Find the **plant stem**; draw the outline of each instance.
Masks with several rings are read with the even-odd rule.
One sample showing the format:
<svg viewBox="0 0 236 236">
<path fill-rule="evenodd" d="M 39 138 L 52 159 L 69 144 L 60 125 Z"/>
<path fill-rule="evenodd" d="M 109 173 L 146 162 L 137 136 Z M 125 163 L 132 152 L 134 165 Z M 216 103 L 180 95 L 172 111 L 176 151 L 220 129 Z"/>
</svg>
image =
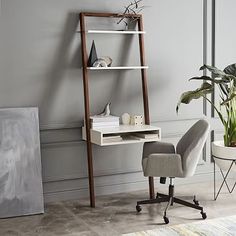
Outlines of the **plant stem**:
<svg viewBox="0 0 236 236">
<path fill-rule="evenodd" d="M 221 120 L 224 126 L 225 126 L 225 120 L 224 120 L 222 115 L 218 109 L 217 108 L 212 101 L 210 101 L 205 95 L 205 98 L 213 107 L 219 116 L 219 117 Z"/>
</svg>

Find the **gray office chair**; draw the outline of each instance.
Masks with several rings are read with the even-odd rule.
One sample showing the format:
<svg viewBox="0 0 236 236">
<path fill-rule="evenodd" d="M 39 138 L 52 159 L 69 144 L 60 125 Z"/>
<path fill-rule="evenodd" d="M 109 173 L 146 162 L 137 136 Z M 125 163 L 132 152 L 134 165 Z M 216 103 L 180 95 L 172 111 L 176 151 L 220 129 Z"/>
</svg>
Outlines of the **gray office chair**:
<svg viewBox="0 0 236 236">
<path fill-rule="evenodd" d="M 140 205 L 145 204 L 151 204 L 164 202 L 168 202 L 168 203 L 165 209 L 163 218 L 166 224 L 168 224 L 169 220 L 166 215 L 169 206 L 175 203 L 181 204 L 201 211 L 202 218 L 206 219 L 207 216 L 203 209 L 199 204 L 195 197 L 195 195 L 193 200 L 194 204 L 174 197 L 174 189 L 173 178 L 177 177 L 181 178 L 185 178 L 194 175 L 197 165 L 209 132 L 210 127 L 207 121 L 203 120 L 200 120 L 194 124 L 179 141 L 175 149 L 174 145 L 169 143 L 159 142 L 145 143 L 143 149 L 142 167 L 143 167 L 144 176 L 155 177 L 170 177 L 169 191 L 168 195 L 157 193 L 156 198 L 137 202 L 136 209 L 139 213 L 142 209 Z"/>
</svg>

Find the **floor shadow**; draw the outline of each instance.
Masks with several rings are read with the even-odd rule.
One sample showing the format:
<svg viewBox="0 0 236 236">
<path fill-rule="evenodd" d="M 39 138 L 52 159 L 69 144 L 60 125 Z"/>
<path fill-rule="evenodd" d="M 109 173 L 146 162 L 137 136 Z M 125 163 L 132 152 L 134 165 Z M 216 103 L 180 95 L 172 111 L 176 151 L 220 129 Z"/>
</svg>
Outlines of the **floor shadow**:
<svg viewBox="0 0 236 236">
<path fill-rule="evenodd" d="M 162 222 L 164 223 L 148 223 L 147 225 L 160 226 L 166 225 L 166 223 Z"/>
</svg>

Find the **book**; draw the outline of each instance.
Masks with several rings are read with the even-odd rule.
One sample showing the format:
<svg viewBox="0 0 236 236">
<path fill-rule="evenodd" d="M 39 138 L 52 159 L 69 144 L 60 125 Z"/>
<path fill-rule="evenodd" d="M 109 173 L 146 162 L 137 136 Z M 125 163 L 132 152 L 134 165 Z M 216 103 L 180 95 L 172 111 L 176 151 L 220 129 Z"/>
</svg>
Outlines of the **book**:
<svg viewBox="0 0 236 236">
<path fill-rule="evenodd" d="M 106 116 L 102 116 L 97 115 L 93 116 L 90 116 L 90 122 L 94 123 L 105 122 L 119 122 L 119 117 L 117 116 L 111 116 L 113 115 Z"/>
<path fill-rule="evenodd" d="M 108 127 L 119 127 L 119 122 L 100 122 L 98 123 L 91 123 L 91 128 L 102 128 L 105 127 L 103 128 Z"/>
<path fill-rule="evenodd" d="M 115 137 L 117 136 L 112 136 L 108 138 L 106 137 L 103 138 L 103 142 L 106 143 L 115 142 L 119 142 L 123 141 L 122 137 L 120 136 Z"/>
<path fill-rule="evenodd" d="M 115 116 L 101 116 L 97 115 L 95 116 L 91 116 L 89 121 L 90 123 L 91 128 L 104 128 L 108 127 L 111 128 L 115 127 L 113 128 L 119 127 L 120 123 L 119 122 L 119 117 Z M 84 127 L 85 125 L 85 119 L 84 121 Z"/>
<path fill-rule="evenodd" d="M 111 135 L 107 136 L 103 136 L 103 139 L 106 140 L 118 138 L 118 139 L 121 138 L 121 135 Z"/>
<path fill-rule="evenodd" d="M 96 126 L 106 126 L 119 125 L 119 122 L 117 121 L 111 121 L 113 122 L 110 121 L 108 122 L 92 122 L 89 124 Z"/>
<path fill-rule="evenodd" d="M 141 138 L 148 139 L 152 139 L 159 138 L 159 135 L 156 133 L 135 133 L 134 135 Z"/>
</svg>

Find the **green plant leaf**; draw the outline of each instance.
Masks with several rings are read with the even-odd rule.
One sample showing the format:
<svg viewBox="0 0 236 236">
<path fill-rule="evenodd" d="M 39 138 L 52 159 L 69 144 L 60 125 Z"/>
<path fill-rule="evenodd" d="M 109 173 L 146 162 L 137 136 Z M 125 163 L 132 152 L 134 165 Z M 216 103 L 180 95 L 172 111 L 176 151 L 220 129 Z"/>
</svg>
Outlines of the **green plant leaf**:
<svg viewBox="0 0 236 236">
<path fill-rule="evenodd" d="M 224 94 L 227 98 L 229 94 L 229 88 L 227 84 L 225 83 L 221 83 L 223 84 L 219 84 L 221 90 Z"/>
<path fill-rule="evenodd" d="M 208 76 L 204 76 L 206 75 L 199 77 L 194 77 L 189 79 L 189 81 L 194 80 L 201 80 L 210 81 L 217 84 L 220 84 L 229 82 L 229 80 L 223 77 L 222 79 L 214 79 Z"/>
<path fill-rule="evenodd" d="M 201 86 L 201 87 L 195 90 L 191 91 L 184 92 L 181 96 L 177 104 L 176 109 L 177 114 L 179 109 L 181 103 L 188 104 L 194 99 L 197 99 L 204 96 L 205 95 L 212 92 L 213 90 L 213 85 L 208 83 L 209 82 L 204 82 Z"/>
<path fill-rule="evenodd" d="M 228 65 L 223 71 L 227 74 L 228 74 L 228 77 L 232 80 L 234 81 L 234 86 L 236 86 L 236 64 L 230 64 L 232 65 Z"/>
<path fill-rule="evenodd" d="M 206 76 L 206 75 L 199 77 L 194 77 L 189 80 L 201 80 L 204 82 L 201 87 L 195 90 L 186 92 L 181 95 L 180 99 L 177 104 L 176 109 L 177 114 L 181 103 L 189 104 L 193 99 L 197 99 L 201 97 L 204 97 L 206 101 L 210 103 L 218 115 L 221 121 L 224 126 L 224 142 L 226 146 L 236 146 L 236 63 L 228 66 L 222 71 L 215 67 L 214 66 L 204 65 L 199 69 L 202 70 L 206 69 L 212 73 L 212 76 Z M 214 88 L 218 88 L 220 90 L 220 94 L 219 94 L 221 102 L 220 106 L 224 106 L 226 112 L 223 116 L 223 111 L 215 106 L 214 102 L 212 101 L 205 95 L 212 92 Z"/>
<path fill-rule="evenodd" d="M 229 75 L 232 75 L 236 77 L 236 64 L 232 64 L 230 65 L 229 65 L 223 70 L 224 72 L 225 73 Z"/>
<path fill-rule="evenodd" d="M 225 81 L 230 82 L 230 79 L 235 81 L 236 84 L 236 77 L 234 75 L 226 73 L 226 72 L 219 69 L 213 66 L 206 65 L 202 65 L 204 66 L 200 67 L 200 70 L 202 70 L 206 69 L 210 71 L 215 77 L 219 77 L 224 79 Z M 229 72 L 229 69 L 228 70 Z"/>
<path fill-rule="evenodd" d="M 217 68 L 213 66 L 205 65 L 204 65 L 200 67 L 200 70 L 202 70 L 206 69 L 213 73 L 216 77 L 222 77 L 220 78 L 226 77 L 229 75 L 224 72 L 225 71 L 220 70 Z"/>
<path fill-rule="evenodd" d="M 235 92 L 234 94 L 231 94 L 231 96 L 222 102 L 220 105 L 225 105 L 231 101 L 232 99 L 236 97 L 236 96 Z"/>
</svg>

